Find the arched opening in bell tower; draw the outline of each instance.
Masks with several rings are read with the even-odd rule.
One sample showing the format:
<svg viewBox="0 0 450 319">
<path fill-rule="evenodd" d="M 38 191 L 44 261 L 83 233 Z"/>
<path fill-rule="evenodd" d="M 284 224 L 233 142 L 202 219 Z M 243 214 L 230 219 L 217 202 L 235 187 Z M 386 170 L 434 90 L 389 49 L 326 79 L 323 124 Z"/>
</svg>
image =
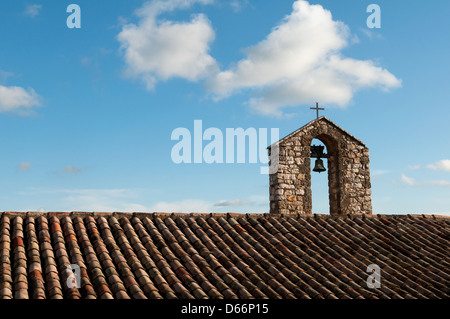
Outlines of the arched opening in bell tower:
<svg viewBox="0 0 450 319">
<path fill-rule="evenodd" d="M 323 146 L 323 155 L 327 155 L 321 158 L 311 157 L 310 165 L 311 169 L 311 195 L 312 213 L 319 214 L 330 214 L 329 192 L 328 181 L 328 160 L 326 156 L 328 156 L 328 151 L 325 144 L 319 139 L 314 138 L 311 143 L 311 154 L 313 154 L 315 148 L 321 150 Z"/>
<path fill-rule="evenodd" d="M 341 183 L 339 171 L 339 160 L 338 143 L 336 139 L 327 134 L 320 134 L 311 139 L 310 146 L 310 155 L 313 156 L 314 149 L 313 144 L 323 148 L 323 155 L 320 159 L 316 156 L 310 158 L 310 199 L 311 207 L 310 212 L 315 213 L 337 215 L 341 214 L 340 201 L 340 187 Z M 322 168 L 326 170 L 321 171 Z"/>
</svg>

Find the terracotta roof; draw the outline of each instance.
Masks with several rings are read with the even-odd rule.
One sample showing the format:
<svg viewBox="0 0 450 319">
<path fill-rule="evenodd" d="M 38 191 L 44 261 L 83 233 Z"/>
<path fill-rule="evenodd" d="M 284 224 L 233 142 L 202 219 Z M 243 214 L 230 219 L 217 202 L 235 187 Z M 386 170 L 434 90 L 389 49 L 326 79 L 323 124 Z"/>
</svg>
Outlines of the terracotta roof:
<svg viewBox="0 0 450 319">
<path fill-rule="evenodd" d="M 188 298 L 200 299 L 213 298 L 235 299 L 254 298 L 282 299 L 287 298 L 450 298 L 450 219 L 436 216 L 386 215 L 339 217 L 318 215 L 308 216 L 281 216 L 265 214 L 217 214 L 71 213 L 22 213 L 4 212 L 0 218 L 0 298 L 26 299 L 129 298 L 151 298 L 155 299 Z M 381 270 L 381 288 L 367 288 L 367 267 L 371 264 L 378 264 Z M 70 274 L 66 269 L 71 263 L 80 267 L 80 288 L 68 285 Z"/>
</svg>

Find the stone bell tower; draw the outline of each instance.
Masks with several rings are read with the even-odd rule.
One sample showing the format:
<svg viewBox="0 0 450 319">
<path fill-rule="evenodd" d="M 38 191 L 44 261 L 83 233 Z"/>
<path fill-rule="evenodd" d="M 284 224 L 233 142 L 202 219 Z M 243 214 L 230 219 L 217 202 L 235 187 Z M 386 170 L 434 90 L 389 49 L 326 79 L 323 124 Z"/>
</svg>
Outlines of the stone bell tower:
<svg viewBox="0 0 450 319">
<path fill-rule="evenodd" d="M 312 214 L 311 177 L 311 142 L 315 137 L 325 144 L 327 153 L 328 167 L 329 202 L 331 215 L 366 214 L 372 214 L 370 173 L 369 166 L 369 150 L 364 143 L 341 128 L 326 117 L 322 116 L 305 125 L 269 147 L 269 155 L 272 163 L 274 159 L 274 152 L 278 150 L 278 162 L 277 169 L 270 172 L 270 212 L 276 214 Z"/>
</svg>

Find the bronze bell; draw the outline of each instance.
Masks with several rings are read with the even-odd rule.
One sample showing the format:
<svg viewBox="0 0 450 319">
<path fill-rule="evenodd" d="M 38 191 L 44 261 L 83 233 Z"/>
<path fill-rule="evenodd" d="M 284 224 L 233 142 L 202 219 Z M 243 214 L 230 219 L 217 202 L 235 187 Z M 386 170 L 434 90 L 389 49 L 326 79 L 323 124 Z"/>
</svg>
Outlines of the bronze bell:
<svg viewBox="0 0 450 319">
<path fill-rule="evenodd" d="M 319 159 L 316 159 L 315 163 L 315 167 L 313 169 L 314 172 L 320 172 L 318 173 L 322 172 L 326 171 L 326 170 L 323 164 L 323 160 L 321 158 L 317 158 Z"/>
</svg>

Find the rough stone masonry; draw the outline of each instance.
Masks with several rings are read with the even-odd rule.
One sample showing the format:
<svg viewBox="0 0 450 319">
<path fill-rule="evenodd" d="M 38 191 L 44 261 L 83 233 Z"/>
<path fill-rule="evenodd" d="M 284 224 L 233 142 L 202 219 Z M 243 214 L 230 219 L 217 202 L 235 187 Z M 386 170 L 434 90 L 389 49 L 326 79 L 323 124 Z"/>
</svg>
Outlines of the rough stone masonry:
<svg viewBox="0 0 450 319">
<path fill-rule="evenodd" d="M 314 120 L 277 142 L 279 149 L 279 162 L 277 172 L 270 174 L 270 212 L 276 214 L 312 214 L 311 175 L 310 153 L 311 143 L 315 137 L 325 144 L 328 155 L 328 178 L 330 215 L 372 214 L 370 173 L 369 166 L 369 150 L 365 144 L 338 126 L 327 118 L 323 116 Z M 273 144 L 269 149 L 269 157 L 272 150 Z"/>
</svg>

